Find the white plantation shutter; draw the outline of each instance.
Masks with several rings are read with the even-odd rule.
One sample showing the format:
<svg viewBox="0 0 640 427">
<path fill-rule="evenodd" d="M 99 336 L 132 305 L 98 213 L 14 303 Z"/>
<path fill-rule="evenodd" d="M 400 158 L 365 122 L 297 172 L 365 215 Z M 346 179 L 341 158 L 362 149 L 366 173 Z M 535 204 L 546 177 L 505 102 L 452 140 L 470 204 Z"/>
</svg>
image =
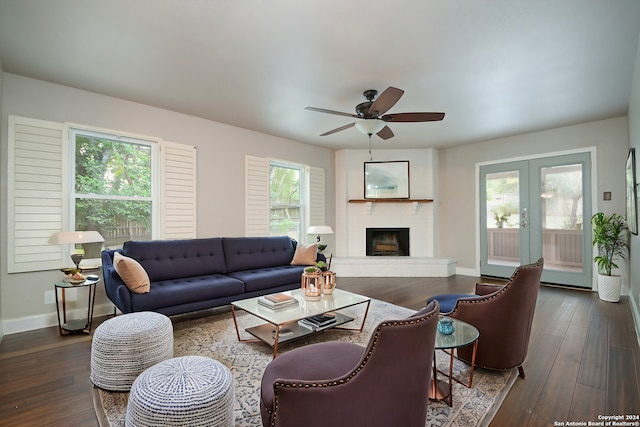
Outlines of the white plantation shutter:
<svg viewBox="0 0 640 427">
<path fill-rule="evenodd" d="M 325 218 L 325 173 L 324 169 L 313 167 L 310 168 L 309 188 L 309 226 L 320 225 L 326 225 Z"/>
<path fill-rule="evenodd" d="M 50 245 L 46 242 L 50 236 L 63 228 L 63 212 L 68 206 L 68 181 L 66 173 L 68 160 L 67 144 L 63 142 L 64 130 L 63 124 L 14 116 L 9 116 L 8 164 L 7 267 L 8 273 L 56 269 L 62 266 L 63 249 L 67 255 L 69 249 L 58 245 Z"/>
<path fill-rule="evenodd" d="M 245 236 L 269 236 L 269 163 L 268 159 L 250 156 L 245 156 Z"/>
<path fill-rule="evenodd" d="M 196 151 L 195 147 L 163 140 L 160 147 L 161 155 L 161 239 L 171 239 L 196 238 Z"/>
</svg>

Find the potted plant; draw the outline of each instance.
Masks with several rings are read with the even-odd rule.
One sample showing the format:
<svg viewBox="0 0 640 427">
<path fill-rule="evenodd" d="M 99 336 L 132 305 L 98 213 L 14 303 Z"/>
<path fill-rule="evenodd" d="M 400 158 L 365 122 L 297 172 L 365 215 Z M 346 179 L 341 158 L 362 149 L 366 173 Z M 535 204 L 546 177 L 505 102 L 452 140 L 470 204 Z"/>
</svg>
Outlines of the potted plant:
<svg viewBox="0 0 640 427">
<path fill-rule="evenodd" d="M 506 212 L 501 214 L 495 211 L 493 211 L 496 225 L 497 228 L 503 228 L 504 224 L 508 221 L 510 215 Z"/>
<path fill-rule="evenodd" d="M 619 301 L 622 280 L 622 276 L 612 274 L 612 270 L 619 267 L 615 262 L 616 259 L 625 259 L 628 251 L 627 230 L 627 226 L 624 218 L 620 215 L 615 213 L 609 215 L 599 212 L 592 216 L 593 234 L 593 246 L 596 247 L 598 254 L 593 258 L 598 268 L 598 290 L 599 296 L 602 300 L 610 302 L 615 302 Z"/>
</svg>

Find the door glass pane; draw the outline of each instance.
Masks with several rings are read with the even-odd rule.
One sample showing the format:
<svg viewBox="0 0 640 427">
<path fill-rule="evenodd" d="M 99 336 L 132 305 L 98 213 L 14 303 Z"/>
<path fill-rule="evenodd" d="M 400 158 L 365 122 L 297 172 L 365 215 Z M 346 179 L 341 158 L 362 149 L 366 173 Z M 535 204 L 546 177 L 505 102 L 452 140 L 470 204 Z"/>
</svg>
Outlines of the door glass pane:
<svg viewBox="0 0 640 427">
<path fill-rule="evenodd" d="M 519 196 L 519 171 L 507 171 L 509 172 L 490 173 L 486 175 L 486 191 L 487 245 L 487 264 L 510 266 L 516 266 L 520 264 L 520 242 L 519 229 L 520 225 L 519 216 L 520 205 Z"/>
<path fill-rule="evenodd" d="M 583 210 L 583 173 L 581 164 L 573 164 L 560 166 L 541 168 L 541 175 L 542 241 L 542 251 L 545 262 L 545 269 L 554 270 L 582 272 L 583 268 L 582 240 Z"/>
</svg>

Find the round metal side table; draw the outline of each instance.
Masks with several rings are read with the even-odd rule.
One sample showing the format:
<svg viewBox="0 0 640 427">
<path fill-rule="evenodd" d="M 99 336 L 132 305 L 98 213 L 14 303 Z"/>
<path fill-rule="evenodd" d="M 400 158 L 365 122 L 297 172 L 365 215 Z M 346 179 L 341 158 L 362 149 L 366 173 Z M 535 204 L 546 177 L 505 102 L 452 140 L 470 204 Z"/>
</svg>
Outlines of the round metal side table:
<svg viewBox="0 0 640 427">
<path fill-rule="evenodd" d="M 437 370 L 436 355 L 434 350 L 433 369 L 429 399 L 443 401 L 449 406 L 452 406 L 452 392 L 453 380 L 469 388 L 472 386 L 473 375 L 479 332 L 475 327 L 468 323 L 457 319 L 453 319 L 454 332 L 446 336 L 439 331 L 436 332 L 435 350 L 449 350 L 450 360 L 448 373 Z M 454 349 L 469 345 L 473 345 L 470 375 L 468 383 L 465 383 L 453 376 Z M 448 381 L 444 381 L 437 378 L 438 373 L 448 376 Z"/>
<path fill-rule="evenodd" d="M 96 284 L 100 282 L 100 279 L 88 279 L 78 284 L 69 282 L 68 280 L 58 281 L 54 286 L 59 331 L 60 335 L 66 335 L 79 332 L 90 334 L 91 332 L 92 323 L 96 289 Z M 68 289 L 77 289 L 80 288 L 88 288 L 87 313 L 86 318 L 73 320 L 67 319 L 65 291 Z M 60 304 L 62 307 L 62 319 L 61 316 Z"/>
</svg>

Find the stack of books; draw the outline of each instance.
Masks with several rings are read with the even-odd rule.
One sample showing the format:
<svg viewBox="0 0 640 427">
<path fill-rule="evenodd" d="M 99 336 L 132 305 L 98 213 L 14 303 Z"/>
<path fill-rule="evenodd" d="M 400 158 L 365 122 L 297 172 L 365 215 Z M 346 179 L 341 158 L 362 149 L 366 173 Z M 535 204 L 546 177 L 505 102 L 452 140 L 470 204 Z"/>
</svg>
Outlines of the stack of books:
<svg viewBox="0 0 640 427">
<path fill-rule="evenodd" d="M 276 309 L 287 308 L 298 304 L 298 300 L 291 296 L 281 293 L 261 296 L 257 299 L 259 304 L 272 309 Z"/>
<path fill-rule="evenodd" d="M 317 315 L 301 319 L 299 322 L 300 325 L 305 327 L 318 330 L 320 329 L 324 329 L 331 326 L 336 323 L 336 318 L 334 314 L 326 313 L 324 314 Z"/>
</svg>

